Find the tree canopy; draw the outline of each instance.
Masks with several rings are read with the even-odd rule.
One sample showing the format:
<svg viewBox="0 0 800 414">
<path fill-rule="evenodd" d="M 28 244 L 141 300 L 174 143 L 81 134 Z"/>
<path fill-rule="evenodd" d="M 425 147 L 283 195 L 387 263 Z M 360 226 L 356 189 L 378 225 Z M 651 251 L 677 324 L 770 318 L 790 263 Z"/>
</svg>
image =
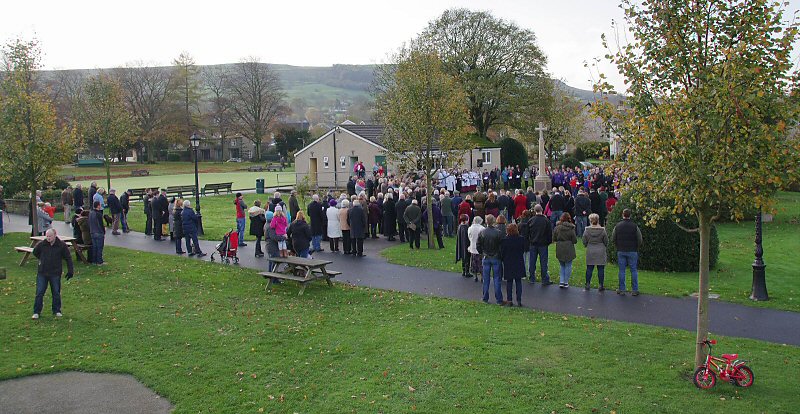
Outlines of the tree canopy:
<svg viewBox="0 0 800 414">
<path fill-rule="evenodd" d="M 530 30 L 520 28 L 515 23 L 500 19 L 487 12 L 464 9 L 449 9 L 430 24 L 417 40 L 421 44 L 434 50 L 443 61 L 442 69 L 457 80 L 466 93 L 469 120 L 480 137 L 485 138 L 490 128 L 495 125 L 507 125 L 516 126 L 532 114 L 541 113 L 547 105 L 552 84 L 545 72 L 546 57 L 537 44 L 535 34 Z M 528 114 L 524 118 L 518 114 Z"/>
<path fill-rule="evenodd" d="M 622 0 L 626 27 L 632 36 L 631 43 L 615 47 L 607 56 L 625 78 L 629 95 L 622 109 L 609 104 L 596 106 L 606 119 L 614 119 L 619 129 L 623 150 L 627 156 L 625 171 L 633 180 L 634 203 L 649 222 L 683 213 L 697 216 L 698 227 L 690 230 L 701 233 L 697 340 L 705 339 L 708 329 L 709 240 L 711 223 L 723 212 L 740 219 L 748 204 L 769 207 L 774 192 L 789 178 L 798 174 L 797 156 L 800 148 L 795 130 L 798 111 L 797 74 L 790 56 L 798 33 L 797 22 L 785 22 L 780 4 L 764 0 L 728 0 L 711 2 L 642 0 Z M 607 92 L 614 88 L 601 77 L 596 91 Z M 695 360 L 702 358 L 702 349 L 698 346 Z"/>
</svg>

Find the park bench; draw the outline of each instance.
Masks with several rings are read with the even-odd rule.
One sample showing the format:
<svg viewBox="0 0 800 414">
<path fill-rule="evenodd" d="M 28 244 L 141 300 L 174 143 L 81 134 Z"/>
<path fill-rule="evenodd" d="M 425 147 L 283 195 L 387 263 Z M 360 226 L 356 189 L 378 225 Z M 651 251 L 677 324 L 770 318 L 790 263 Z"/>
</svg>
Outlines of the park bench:
<svg viewBox="0 0 800 414">
<path fill-rule="evenodd" d="M 168 196 L 175 196 L 183 198 L 185 193 L 192 195 L 196 194 L 195 193 L 195 186 L 191 185 L 186 186 L 168 186 L 166 189 Z"/>
<path fill-rule="evenodd" d="M 271 164 L 267 164 L 265 168 L 267 171 L 274 172 L 283 171 L 283 166 L 282 166 L 279 164 L 275 164 L 269 163 Z"/>
<path fill-rule="evenodd" d="M 264 171 L 265 168 L 262 166 L 258 165 L 249 166 L 247 170 L 250 172 L 260 172 Z"/>
<path fill-rule="evenodd" d="M 147 170 L 145 169 L 142 169 L 138 170 L 132 170 L 131 172 L 131 176 L 134 177 L 149 176 L 150 174 L 151 173 Z"/>
<path fill-rule="evenodd" d="M 75 181 L 75 176 L 73 175 L 66 175 L 61 178 L 65 181 Z"/>
<path fill-rule="evenodd" d="M 136 197 L 140 200 L 143 200 L 144 196 L 147 192 L 147 190 L 153 189 L 154 190 L 158 191 L 160 187 L 153 187 L 151 188 L 134 188 L 130 189 L 131 193 L 131 198 Z"/>
<path fill-rule="evenodd" d="M 207 192 L 212 192 L 218 195 L 221 190 L 225 190 L 229 193 L 232 193 L 232 182 L 225 183 L 205 184 L 202 190 L 202 195 L 205 196 Z"/>
<path fill-rule="evenodd" d="M 78 160 L 77 165 L 79 167 L 92 167 L 101 166 L 105 165 L 105 164 L 104 160 L 100 159 L 95 159 L 90 158 L 86 159 L 82 159 Z"/>
</svg>

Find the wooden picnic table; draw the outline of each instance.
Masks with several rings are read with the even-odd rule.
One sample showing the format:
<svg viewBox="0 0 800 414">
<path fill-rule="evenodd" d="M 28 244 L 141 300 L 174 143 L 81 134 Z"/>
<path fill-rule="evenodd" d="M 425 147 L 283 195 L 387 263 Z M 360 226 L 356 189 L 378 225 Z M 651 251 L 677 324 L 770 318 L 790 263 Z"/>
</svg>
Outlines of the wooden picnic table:
<svg viewBox="0 0 800 414">
<path fill-rule="evenodd" d="M 20 262 L 20 266 L 24 266 L 27 261 L 33 253 L 33 249 L 40 243 L 46 240 L 46 236 L 31 236 L 31 243 L 29 247 L 15 247 L 16 251 L 24 253 L 22 260 Z M 78 248 L 78 244 L 75 237 L 58 235 L 57 237 L 62 241 L 66 243 L 68 247 L 72 248 L 72 249 L 81 262 L 87 263 L 88 261 L 84 255 L 82 249 Z"/>
<path fill-rule="evenodd" d="M 277 264 L 275 268 L 272 272 L 261 272 L 260 274 L 269 280 L 266 289 L 269 289 L 274 279 L 294 280 L 301 284 L 299 295 L 303 294 L 306 284 L 318 279 L 324 279 L 330 287 L 332 285 L 331 278 L 341 274 L 339 271 L 326 270 L 326 266 L 334 262 L 329 260 L 311 259 L 293 256 L 283 258 L 279 257 L 268 259 Z"/>
</svg>

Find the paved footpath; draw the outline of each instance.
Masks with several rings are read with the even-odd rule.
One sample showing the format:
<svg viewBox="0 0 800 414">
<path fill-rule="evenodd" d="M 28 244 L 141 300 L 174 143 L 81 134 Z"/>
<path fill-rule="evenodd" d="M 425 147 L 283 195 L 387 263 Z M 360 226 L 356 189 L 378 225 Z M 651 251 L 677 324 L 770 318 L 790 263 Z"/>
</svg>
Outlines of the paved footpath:
<svg viewBox="0 0 800 414">
<path fill-rule="evenodd" d="M 635 297 L 617 295 L 612 289 L 601 293 L 596 290 L 584 291 L 582 286 L 562 290 L 556 285 L 544 286 L 524 283 L 522 303 L 525 307 L 552 312 L 652 325 L 694 331 L 696 326 L 696 299 L 688 297 L 680 298 L 646 295 Z M 482 296 L 481 285 L 456 273 L 390 264 L 379 255 L 380 250 L 397 244 L 380 239 L 365 241 L 365 257 L 359 258 L 328 252 L 314 253 L 315 258 L 329 259 L 335 262 L 328 268 L 344 272 L 336 281 L 362 286 L 480 302 Z M 754 307 L 717 301 L 710 301 L 710 330 L 712 334 L 758 339 L 770 342 L 800 346 L 800 313 Z M 115 237 L 108 232 L 106 238 L 106 245 L 163 254 L 174 254 L 174 244 L 168 241 L 156 242 L 141 233 L 133 232 Z M 266 258 L 254 258 L 254 245 L 239 249 L 240 265 L 249 268 L 265 270 L 267 265 Z M 17 231 L 30 232 L 26 217 L 13 215 L 11 224 L 6 223 L 6 232 Z M 201 241 L 201 248 L 209 255 L 203 259 L 208 260 L 217 242 Z M 60 233 L 71 234 L 71 228 L 59 221 L 55 227 Z M 442 260 L 453 260 L 453 252 L 442 251 Z M 325 241 L 323 248 L 328 249 Z"/>
</svg>

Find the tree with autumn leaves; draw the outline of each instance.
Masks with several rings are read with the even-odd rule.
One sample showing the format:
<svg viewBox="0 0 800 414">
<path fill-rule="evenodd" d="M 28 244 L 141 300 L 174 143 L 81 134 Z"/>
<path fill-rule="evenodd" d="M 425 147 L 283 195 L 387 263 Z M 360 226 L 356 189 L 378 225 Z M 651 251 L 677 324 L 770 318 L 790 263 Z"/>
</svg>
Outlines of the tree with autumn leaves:
<svg viewBox="0 0 800 414">
<path fill-rule="evenodd" d="M 2 68 L 0 86 L 0 175 L 6 179 L 14 179 L 27 183 L 31 196 L 31 212 L 35 218 L 36 201 L 35 193 L 44 183 L 51 182 L 55 178 L 60 166 L 73 160 L 78 142 L 76 135 L 72 129 L 57 126 L 56 112 L 49 98 L 41 89 L 38 79 L 38 72 L 41 67 L 41 52 L 37 41 L 14 40 L 6 44 L 2 50 Z M 37 233 L 37 220 L 33 219 L 33 232 Z"/>
<path fill-rule="evenodd" d="M 376 73 L 376 110 L 385 127 L 383 145 L 387 150 L 387 157 L 406 171 L 415 171 L 421 167 L 424 173 L 429 196 L 432 188 L 432 176 L 438 168 L 450 168 L 459 164 L 468 148 L 466 95 L 455 77 L 444 71 L 442 59 L 433 51 L 420 46 L 401 49 L 394 57 L 392 63 L 381 66 Z M 428 248 L 434 248 L 433 231 L 428 231 Z M 425 197 L 428 211 L 432 211 L 432 197 Z M 433 214 L 428 214 L 428 228 L 433 229 Z"/>
<path fill-rule="evenodd" d="M 598 113 L 616 124 L 626 159 L 625 174 L 633 180 L 629 188 L 638 211 L 649 223 L 669 216 L 687 231 L 700 233 L 700 245 L 696 364 L 702 364 L 704 357 L 701 341 L 708 336 L 709 244 L 712 223 L 720 218 L 741 219 L 746 211 L 754 206 L 769 209 L 775 193 L 789 178 L 798 176 L 800 145 L 796 133 L 798 114 L 797 72 L 790 56 L 798 34 L 797 21 L 786 22 L 781 4 L 765 0 L 727 0 L 710 2 L 693 0 L 622 0 L 626 28 L 632 41 L 628 44 L 609 44 L 605 36 L 603 40 L 609 51 L 607 57 L 624 77 L 628 95 L 622 108 L 605 103 L 596 107 Z M 690 229 L 676 220 L 681 213 L 696 216 L 699 226 Z M 601 75 L 596 92 L 611 92 L 613 88 Z"/>
</svg>

